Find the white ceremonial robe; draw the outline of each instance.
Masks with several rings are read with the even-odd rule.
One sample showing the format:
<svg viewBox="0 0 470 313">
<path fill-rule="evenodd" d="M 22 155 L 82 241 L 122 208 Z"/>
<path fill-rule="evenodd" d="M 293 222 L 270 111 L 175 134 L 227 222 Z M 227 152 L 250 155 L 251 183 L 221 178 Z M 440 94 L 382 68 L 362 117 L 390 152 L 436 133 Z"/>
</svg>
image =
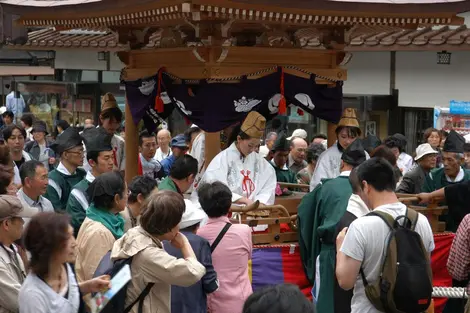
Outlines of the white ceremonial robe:
<svg viewBox="0 0 470 313">
<path fill-rule="evenodd" d="M 219 181 L 227 185 L 232 192 L 232 202 L 237 202 L 240 198 L 245 197 L 253 201 L 259 200 L 262 204 L 269 205 L 274 204 L 275 198 L 275 192 L 277 181 L 274 168 L 263 158 L 259 154 L 254 152 L 243 159 L 234 142 L 230 147 L 218 154 L 211 162 L 207 168 L 199 184 L 200 186 L 205 182 L 210 182 Z M 195 191 L 193 195 L 197 200 L 197 191 Z"/>
<path fill-rule="evenodd" d="M 331 178 L 335 178 L 339 176 L 340 172 L 342 152 L 338 148 L 338 142 L 335 142 L 331 147 L 321 154 L 317 162 L 317 164 L 310 183 L 310 191 L 313 191 L 316 187 L 321 181 L 323 179 Z M 366 159 L 370 158 L 366 151 Z"/>
<path fill-rule="evenodd" d="M 198 136 L 194 139 L 191 150 L 189 154 L 193 157 L 198 161 L 198 172 L 195 178 L 193 186 L 192 185 L 189 191 L 188 189 L 188 193 L 191 193 L 198 185 L 204 174 L 205 170 L 204 171 L 205 163 L 205 134 L 206 133 L 202 132 L 197 135 Z"/>
</svg>

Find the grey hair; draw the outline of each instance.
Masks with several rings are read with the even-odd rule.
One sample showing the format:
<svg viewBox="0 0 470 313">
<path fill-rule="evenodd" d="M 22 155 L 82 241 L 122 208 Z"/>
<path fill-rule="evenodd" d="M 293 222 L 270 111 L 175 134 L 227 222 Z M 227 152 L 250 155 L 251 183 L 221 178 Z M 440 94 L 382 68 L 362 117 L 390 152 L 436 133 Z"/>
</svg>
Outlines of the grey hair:
<svg viewBox="0 0 470 313">
<path fill-rule="evenodd" d="M 277 136 L 277 133 L 275 132 L 270 132 L 266 135 L 266 139 L 265 139 L 266 141 L 271 140 L 272 140 L 272 137 Z"/>
<path fill-rule="evenodd" d="M 464 153 L 454 153 L 456 160 L 459 161 L 463 160 L 465 157 Z"/>
</svg>

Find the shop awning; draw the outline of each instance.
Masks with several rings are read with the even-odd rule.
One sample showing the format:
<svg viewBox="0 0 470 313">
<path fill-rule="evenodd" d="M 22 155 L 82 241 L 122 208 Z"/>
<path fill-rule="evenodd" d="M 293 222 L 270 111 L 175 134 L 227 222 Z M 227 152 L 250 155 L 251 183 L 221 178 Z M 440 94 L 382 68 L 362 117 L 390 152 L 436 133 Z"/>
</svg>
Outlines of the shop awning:
<svg viewBox="0 0 470 313">
<path fill-rule="evenodd" d="M 54 69 L 50 67 L 40 66 L 0 66 L 0 76 L 41 76 L 54 75 Z"/>
</svg>

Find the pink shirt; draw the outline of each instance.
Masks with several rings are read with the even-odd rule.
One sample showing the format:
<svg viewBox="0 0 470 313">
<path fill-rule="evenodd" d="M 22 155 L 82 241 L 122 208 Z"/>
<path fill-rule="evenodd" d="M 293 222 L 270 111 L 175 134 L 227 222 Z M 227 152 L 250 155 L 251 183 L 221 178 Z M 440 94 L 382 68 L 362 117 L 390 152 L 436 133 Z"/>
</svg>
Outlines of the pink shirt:
<svg viewBox="0 0 470 313">
<path fill-rule="evenodd" d="M 212 254 L 212 261 L 219 280 L 219 289 L 213 293 L 208 295 L 208 308 L 211 313 L 241 313 L 245 300 L 253 293 L 248 271 L 248 263 L 251 259 L 252 249 L 252 234 L 251 230 L 247 225 L 241 224 L 233 224 L 229 229 Z M 210 218 L 205 226 L 199 229 L 197 234 L 207 240 L 212 244 L 222 229 L 229 220 L 226 216 L 216 218 Z"/>
</svg>

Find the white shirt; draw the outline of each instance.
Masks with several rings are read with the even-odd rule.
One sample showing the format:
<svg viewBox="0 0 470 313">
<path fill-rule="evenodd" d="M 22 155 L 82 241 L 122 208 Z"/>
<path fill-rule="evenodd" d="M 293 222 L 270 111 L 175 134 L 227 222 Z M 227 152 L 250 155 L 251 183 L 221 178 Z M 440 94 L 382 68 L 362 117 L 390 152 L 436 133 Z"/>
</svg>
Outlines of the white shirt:
<svg viewBox="0 0 470 313">
<path fill-rule="evenodd" d="M 254 201 L 258 200 L 262 203 L 268 205 L 274 204 L 275 198 L 275 192 L 277 181 L 274 168 L 263 158 L 259 154 L 254 152 L 245 157 L 242 157 L 234 142 L 230 147 L 218 154 L 211 162 L 207 168 L 205 173 L 201 180 L 200 185 L 205 182 L 210 182 L 219 181 L 227 185 L 232 192 L 232 202 L 235 202 L 241 198 L 244 197 Z M 192 195 L 197 197 L 197 190 Z"/>
<path fill-rule="evenodd" d="M 384 259 L 384 253 L 390 232 L 390 228 L 377 216 L 364 216 L 355 220 L 348 229 L 344 241 L 340 250 L 346 255 L 354 259 L 362 262 L 361 266 L 364 271 L 368 282 L 372 283 L 378 279 Z M 359 274 L 354 289 L 354 293 L 351 304 L 351 313 L 381 313 L 371 304 L 366 295 L 361 277 Z M 426 250 L 431 253 L 435 248 L 432 230 L 426 217 L 419 213 L 417 224 L 415 230 L 421 237 Z M 395 218 L 406 213 L 406 206 L 401 203 L 394 203 L 377 207 L 374 211 L 381 211 L 389 214 Z"/>
<path fill-rule="evenodd" d="M 154 158 L 156 160 L 159 162 L 160 162 L 164 159 L 168 157 L 173 154 L 172 153 L 170 146 L 168 152 L 169 153 L 163 153 L 160 147 L 159 147 L 156 152 Z"/>
<path fill-rule="evenodd" d="M 18 166 L 14 162 L 14 176 L 13 183 L 19 186 L 20 185 L 22 184 L 20 175 Z M 24 151 L 22 151 L 22 155 L 25 160 L 25 162 L 33 160 L 30 154 Z"/>
<path fill-rule="evenodd" d="M 266 158 L 268 156 L 269 152 L 269 148 L 265 145 L 261 146 L 260 145 L 259 154 L 264 158 Z"/>
<path fill-rule="evenodd" d="M 68 285 L 67 298 L 57 293 L 41 279 L 32 273 L 28 275 L 20 290 L 19 297 L 19 313 L 77 313 L 79 309 L 80 299 L 79 287 L 76 279 L 71 269 L 70 265 L 67 264 Z"/>
<path fill-rule="evenodd" d="M 23 188 L 21 188 L 17 193 L 18 198 L 22 204 L 24 209 L 27 210 L 32 210 L 36 213 L 43 212 L 54 212 L 54 209 L 52 203 L 46 198 L 42 196 L 39 196 L 38 202 L 32 199 L 24 193 Z M 30 220 L 30 218 L 22 218 L 25 222 L 24 227 L 26 227 Z"/>
<path fill-rule="evenodd" d="M 399 156 L 397 160 L 397 165 L 400 170 L 402 173 L 402 175 L 404 175 L 413 168 L 413 158 L 409 155 L 404 152 L 402 152 Z"/>
<path fill-rule="evenodd" d="M 13 112 L 15 120 L 21 117 L 25 108 L 26 105 L 24 99 L 22 95 L 20 95 L 20 98 L 15 98 L 15 93 L 16 92 L 12 91 L 6 96 L 6 109 Z"/>
</svg>

